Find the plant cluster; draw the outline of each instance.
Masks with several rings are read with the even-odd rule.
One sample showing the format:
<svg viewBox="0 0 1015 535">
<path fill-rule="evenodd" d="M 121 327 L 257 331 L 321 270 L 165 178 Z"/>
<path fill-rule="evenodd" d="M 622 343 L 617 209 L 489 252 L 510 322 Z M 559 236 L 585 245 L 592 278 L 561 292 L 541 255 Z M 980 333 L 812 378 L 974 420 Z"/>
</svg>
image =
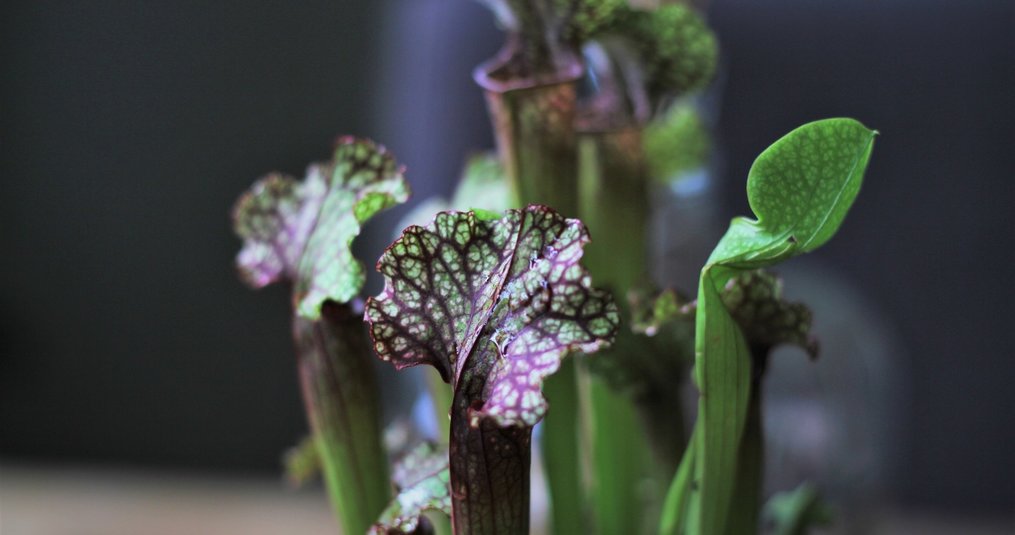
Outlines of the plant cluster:
<svg viewBox="0 0 1015 535">
<path fill-rule="evenodd" d="M 759 532 L 762 498 L 762 392 L 769 351 L 778 344 L 795 344 L 817 357 L 809 309 L 781 297 L 781 281 L 763 269 L 822 246 L 836 233 L 859 190 L 876 134 L 851 118 L 811 122 L 789 133 L 760 154 L 747 176 L 747 196 L 755 218 L 735 217 L 701 271 L 695 299 L 648 279 L 648 222 L 652 184 L 673 180 L 708 157 L 708 136 L 691 97 L 711 81 L 717 58 L 717 41 L 699 14 L 686 5 L 604 0 L 487 0 L 507 34 L 504 49 L 474 72 L 489 104 L 499 150 L 470 160 L 454 198 L 420 203 L 403 231 L 375 264 L 386 282 L 381 294 L 363 299 L 364 270 L 349 247 L 369 217 L 410 197 L 403 169 L 383 147 L 363 139 L 341 138 L 331 161 L 311 166 L 303 180 L 276 174 L 261 179 L 235 204 L 234 228 L 245 244 L 237 260 L 242 278 L 256 288 L 286 278 L 293 286 L 293 329 L 301 384 L 312 433 L 289 458 L 290 473 L 299 480 L 320 469 L 345 533 L 525 534 L 529 528 L 530 466 L 535 426 L 550 496 L 552 533 L 746 534 Z M 414 444 L 389 464 L 378 415 L 385 389 L 371 370 L 375 356 L 401 369 L 426 363 L 437 371 L 430 394 L 445 435 L 442 441 Z M 771 513 L 779 533 L 801 533 L 825 516 L 811 486 L 773 499 Z M 686 425 L 683 390 L 690 376 L 699 394 L 693 425 Z"/>
</svg>

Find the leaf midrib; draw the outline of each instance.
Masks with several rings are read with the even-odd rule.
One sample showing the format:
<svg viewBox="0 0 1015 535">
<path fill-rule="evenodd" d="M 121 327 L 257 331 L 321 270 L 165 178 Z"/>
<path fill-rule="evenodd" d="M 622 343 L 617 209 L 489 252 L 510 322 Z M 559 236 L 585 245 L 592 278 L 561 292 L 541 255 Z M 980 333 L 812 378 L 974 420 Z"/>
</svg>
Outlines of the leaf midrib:
<svg viewBox="0 0 1015 535">
<path fill-rule="evenodd" d="M 526 215 L 525 211 L 518 211 L 519 217 L 516 231 L 513 234 L 512 243 L 507 261 L 507 267 L 501 279 L 496 282 L 497 286 L 491 300 L 491 306 L 484 312 L 476 334 L 470 342 L 461 365 L 456 367 L 455 388 L 458 388 L 461 375 L 470 364 L 475 353 L 476 343 L 480 340 L 480 335 L 485 328 L 500 298 L 506 280 L 510 277 L 511 271 L 518 249 Z M 458 358 L 461 359 L 464 348 L 459 348 Z M 473 303 L 475 305 L 475 295 L 472 295 Z M 466 341 L 470 338 L 466 332 Z"/>
</svg>

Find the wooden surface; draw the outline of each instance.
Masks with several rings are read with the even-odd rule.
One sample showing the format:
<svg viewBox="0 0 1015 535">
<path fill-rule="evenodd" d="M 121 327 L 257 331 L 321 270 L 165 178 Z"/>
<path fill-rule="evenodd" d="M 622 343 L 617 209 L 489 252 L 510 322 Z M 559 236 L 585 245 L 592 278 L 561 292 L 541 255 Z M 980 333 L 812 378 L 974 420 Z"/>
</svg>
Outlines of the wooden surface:
<svg viewBox="0 0 1015 535">
<path fill-rule="evenodd" d="M 47 467 L 0 464 L 0 535 L 335 535 L 339 533 L 321 489 L 289 490 L 282 479 L 229 477 L 147 471 Z M 1007 517 L 965 517 L 931 511 L 897 511 L 877 519 L 873 535 L 1015 535 L 1015 510 Z M 546 497 L 535 493 L 533 502 Z M 821 533 L 838 534 L 834 529 Z"/>
<path fill-rule="evenodd" d="M 0 534 L 5 535 L 233 535 L 335 535 L 338 529 L 322 491 L 318 490 L 289 491 L 282 479 L 212 478 L 208 476 L 103 470 L 35 468 L 2 466 L 0 470 Z"/>
</svg>

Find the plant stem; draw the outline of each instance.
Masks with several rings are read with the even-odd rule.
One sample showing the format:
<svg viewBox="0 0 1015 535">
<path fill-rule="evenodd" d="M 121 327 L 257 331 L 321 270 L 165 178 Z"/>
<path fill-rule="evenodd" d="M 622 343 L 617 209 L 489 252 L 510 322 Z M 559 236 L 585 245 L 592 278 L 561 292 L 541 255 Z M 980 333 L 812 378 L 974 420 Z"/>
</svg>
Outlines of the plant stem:
<svg viewBox="0 0 1015 535">
<path fill-rule="evenodd" d="M 453 402 L 449 458 L 452 495 L 452 521 L 455 535 L 516 535 L 528 533 L 529 519 L 529 477 L 531 454 L 531 427 L 498 427 L 494 422 L 484 419 L 470 423 L 471 399 L 475 399 L 475 392 L 483 389 L 473 384 L 459 386 Z"/>
<path fill-rule="evenodd" d="M 624 303 L 627 292 L 647 275 L 647 254 L 649 205 L 646 172 L 642 155 L 640 130 L 629 127 L 610 131 L 581 133 L 579 137 L 579 212 L 583 221 L 589 228 L 592 240 L 586 248 L 585 261 L 596 278 L 597 283 L 612 287 L 619 303 Z"/>
<path fill-rule="evenodd" d="M 544 418 L 541 430 L 541 444 L 544 468 L 548 482 L 550 499 L 552 507 L 549 532 L 560 534 L 579 532 L 588 532 L 589 527 L 584 506 L 584 497 L 581 456 L 583 451 L 579 435 L 580 413 L 579 399 L 576 390 L 576 359 L 568 358 L 562 361 L 559 370 L 544 381 L 543 390 L 550 407 Z"/>
<path fill-rule="evenodd" d="M 591 508 L 594 513 L 595 532 L 601 535 L 620 535 L 645 533 L 645 520 L 651 516 L 646 513 L 647 497 L 643 483 L 650 482 L 651 452 L 646 443 L 637 413 L 629 398 L 615 391 L 600 378 L 585 370 L 580 376 L 582 401 L 587 408 L 585 416 L 591 462 Z M 604 353 L 595 357 L 616 358 Z"/>
<path fill-rule="evenodd" d="M 587 247 L 585 261 L 598 283 L 611 288 L 618 302 L 624 305 L 626 293 L 646 275 L 648 206 L 646 173 L 642 156 L 640 130 L 633 126 L 601 131 L 584 131 L 579 136 L 579 160 L 580 215 L 590 230 L 592 241 Z M 591 497 L 598 533 L 608 535 L 634 532 L 631 511 L 645 511 L 646 499 L 643 482 L 650 481 L 652 451 L 647 442 L 638 412 L 630 398 L 614 391 L 600 379 L 589 375 L 582 379 L 589 406 L 587 416 L 591 435 L 593 488 Z M 628 330 L 622 330 L 613 348 L 595 358 L 624 359 L 623 348 L 631 348 L 620 338 L 632 336 Z"/>
<path fill-rule="evenodd" d="M 759 525 L 759 513 L 762 503 L 764 452 L 764 440 L 762 410 L 762 376 L 770 348 L 766 347 L 759 348 L 752 349 L 752 362 L 754 369 L 744 429 L 741 438 L 738 453 L 736 478 L 729 510 L 736 513 L 729 516 L 725 531 L 727 535 L 752 535 L 757 533 Z"/>
<path fill-rule="evenodd" d="M 648 176 L 642 148 L 641 128 L 629 126 L 603 131 L 584 131 L 579 134 L 579 177 L 582 219 L 589 225 L 593 240 L 588 247 L 587 262 L 599 282 L 614 287 L 619 302 L 626 303 L 623 297 L 633 287 L 648 277 L 647 261 L 648 221 L 651 212 L 648 196 Z M 665 385 L 645 388 L 635 397 L 635 407 L 642 424 L 641 435 L 647 435 L 657 466 L 651 473 L 659 478 L 661 488 L 665 488 L 678 466 L 687 442 L 679 385 L 665 381 L 672 375 L 672 367 L 650 366 L 645 370 L 659 370 Z M 656 355 L 638 355 L 650 349 L 632 338 L 630 331 L 623 331 L 619 336 L 612 351 L 624 354 L 614 357 L 632 362 L 660 357 Z"/>
<path fill-rule="evenodd" d="M 689 512 L 692 508 L 691 501 L 697 499 L 696 486 L 693 482 L 695 474 L 696 450 L 697 436 L 693 431 L 685 451 L 685 456 L 680 465 L 669 488 L 663 504 L 658 533 L 660 535 L 673 535 L 697 533 L 690 525 Z"/>
<path fill-rule="evenodd" d="M 576 92 L 575 83 L 581 73 L 581 65 L 577 59 L 555 74 L 534 79 L 501 78 L 510 75 L 511 68 L 507 58 L 500 57 L 477 68 L 474 76 L 478 84 L 485 89 L 488 107 L 495 129 L 498 150 L 508 181 L 520 202 L 548 204 L 567 217 L 576 217 L 577 166 L 574 124 L 576 105 Z"/>
<path fill-rule="evenodd" d="M 304 401 L 313 435 L 320 454 L 326 487 L 344 533 L 364 533 L 375 521 L 390 499 L 390 489 L 387 461 L 381 439 L 378 390 L 372 364 L 370 344 L 360 315 L 353 312 L 350 306 L 327 302 L 322 309 L 321 319 L 314 322 L 294 315 L 293 330 L 297 351 L 297 362 Z"/>
<path fill-rule="evenodd" d="M 576 58 L 553 73 L 536 77 L 523 76 L 526 67 L 517 65 L 516 46 L 522 46 L 520 37 L 510 35 L 508 44 L 498 57 L 478 67 L 473 77 L 485 91 L 489 110 L 495 130 L 499 156 L 516 199 L 523 204 L 537 203 L 549 205 L 569 218 L 577 216 L 577 159 L 574 129 L 576 102 L 576 81 L 581 75 L 581 65 Z M 572 359 L 565 359 L 557 373 L 547 378 L 543 391 L 550 404 L 542 428 L 541 444 L 551 503 L 551 533 L 563 535 L 582 531 L 586 523 L 580 461 L 578 457 L 580 426 L 575 364 Z"/>
</svg>

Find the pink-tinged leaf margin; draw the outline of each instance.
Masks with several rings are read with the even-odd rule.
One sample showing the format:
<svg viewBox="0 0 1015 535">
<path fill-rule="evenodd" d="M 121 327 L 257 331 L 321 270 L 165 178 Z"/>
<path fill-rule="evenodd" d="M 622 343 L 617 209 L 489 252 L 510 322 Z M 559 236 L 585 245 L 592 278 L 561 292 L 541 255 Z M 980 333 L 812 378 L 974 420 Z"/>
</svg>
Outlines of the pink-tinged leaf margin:
<svg viewBox="0 0 1015 535">
<path fill-rule="evenodd" d="M 423 513 L 429 511 L 439 511 L 447 514 L 451 514 L 451 503 L 450 478 L 447 448 L 439 449 L 428 443 L 421 443 L 396 463 L 392 474 L 392 478 L 397 490 L 397 495 L 381 515 L 378 521 L 371 529 L 371 535 L 394 534 L 415 534 L 427 531 Z"/>
<path fill-rule="evenodd" d="M 400 368 L 431 363 L 457 391 L 466 386 L 480 394 L 473 399 L 468 421 L 475 427 L 481 418 L 492 418 L 499 426 L 535 426 L 547 409 L 541 390 L 542 380 L 558 368 L 561 360 L 570 351 L 594 352 L 613 338 L 619 321 L 617 309 L 609 293 L 592 288 L 589 274 L 579 263 L 583 247 L 590 239 L 582 222 L 564 218 L 548 207 L 532 205 L 522 210 L 509 210 L 498 220 L 483 220 L 471 212 L 441 212 L 429 227 L 409 226 L 381 257 L 377 267 L 387 280 L 383 293 L 367 301 L 366 314 L 377 355 Z M 476 390 L 476 380 L 484 387 Z"/>
<path fill-rule="evenodd" d="M 256 289 L 285 278 L 293 282 L 293 305 L 298 315 L 310 319 L 318 319 L 324 300 L 346 303 L 358 294 L 365 279 L 364 270 L 351 254 L 350 243 L 359 234 L 362 224 L 380 210 L 407 200 L 409 192 L 402 168 L 384 147 L 368 140 L 348 137 L 338 139 L 333 158 L 330 162 L 310 165 L 303 181 L 275 172 L 259 180 L 239 198 L 233 209 L 234 232 L 245 241 L 237 260 L 237 265 L 242 279 Z"/>
</svg>

